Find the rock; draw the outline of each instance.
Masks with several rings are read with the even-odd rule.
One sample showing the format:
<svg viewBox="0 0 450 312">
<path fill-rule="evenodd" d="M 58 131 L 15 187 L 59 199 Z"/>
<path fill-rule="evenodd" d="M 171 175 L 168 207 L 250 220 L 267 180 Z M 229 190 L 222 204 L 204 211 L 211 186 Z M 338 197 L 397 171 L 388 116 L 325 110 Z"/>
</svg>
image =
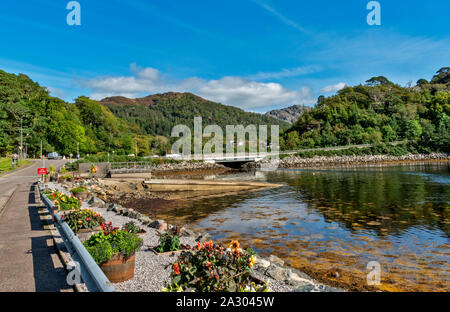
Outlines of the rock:
<svg viewBox="0 0 450 312">
<path fill-rule="evenodd" d="M 293 291 L 295 292 L 310 292 L 314 290 L 315 286 L 311 284 L 307 285 L 305 285 L 298 287 Z"/>
<path fill-rule="evenodd" d="M 309 285 L 314 285 L 314 282 L 309 278 L 301 277 L 296 273 L 291 270 L 288 270 L 287 278 L 287 282 L 288 284 L 297 288 Z"/>
<path fill-rule="evenodd" d="M 264 259 L 259 257 L 257 257 L 255 261 L 255 267 L 264 268 L 268 268 L 270 265 L 271 264 L 270 261 Z"/>
<path fill-rule="evenodd" d="M 284 261 L 276 256 L 274 255 L 270 255 L 268 259 L 271 262 L 275 264 L 277 264 L 281 266 L 282 266 L 284 265 Z"/>
<path fill-rule="evenodd" d="M 117 210 L 124 208 L 119 204 L 117 204 L 113 203 L 115 204 L 110 204 L 107 209 L 107 211 L 112 211 L 117 212 Z"/>
<path fill-rule="evenodd" d="M 142 216 L 140 220 L 144 225 L 148 225 L 153 221 L 147 216 Z"/>
<path fill-rule="evenodd" d="M 277 281 L 283 282 L 288 279 L 287 271 L 286 269 L 280 266 L 275 264 L 271 264 L 268 269 L 267 268 L 266 274 L 271 277 Z"/>
<path fill-rule="evenodd" d="M 188 237 L 192 237 L 196 236 L 196 233 L 193 231 L 187 228 L 182 227 L 181 230 L 181 235 L 184 236 Z"/>
<path fill-rule="evenodd" d="M 207 241 L 211 240 L 211 235 L 207 233 L 202 233 L 201 235 L 196 238 L 196 242 L 197 241 L 201 243 L 207 242 Z"/>
<path fill-rule="evenodd" d="M 168 224 L 163 220 L 156 220 L 149 224 L 149 226 L 156 229 L 160 231 L 164 231 L 168 230 Z"/>
<path fill-rule="evenodd" d="M 105 202 L 99 198 L 95 196 L 93 196 L 88 202 L 89 205 L 95 207 L 103 207 L 105 204 Z"/>
</svg>

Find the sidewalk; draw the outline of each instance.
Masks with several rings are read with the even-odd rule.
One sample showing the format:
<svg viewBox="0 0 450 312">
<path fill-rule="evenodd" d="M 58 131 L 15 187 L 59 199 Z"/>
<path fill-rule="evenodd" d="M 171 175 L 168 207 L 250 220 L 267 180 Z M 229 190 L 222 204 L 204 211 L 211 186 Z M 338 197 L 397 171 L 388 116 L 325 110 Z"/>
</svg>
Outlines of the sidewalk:
<svg viewBox="0 0 450 312">
<path fill-rule="evenodd" d="M 23 176 L 16 176 L 13 184 L 21 183 L 7 203 L 0 218 L 0 292 L 10 291 L 39 292 L 48 291 L 55 292 L 73 290 L 66 282 L 67 273 L 57 254 L 49 231 L 44 228 L 44 224 L 41 218 L 48 214 L 47 210 L 39 209 L 40 205 L 39 199 L 35 197 L 35 188 L 34 179 L 29 177 L 35 170 L 34 165 L 27 173 L 22 172 Z"/>
</svg>

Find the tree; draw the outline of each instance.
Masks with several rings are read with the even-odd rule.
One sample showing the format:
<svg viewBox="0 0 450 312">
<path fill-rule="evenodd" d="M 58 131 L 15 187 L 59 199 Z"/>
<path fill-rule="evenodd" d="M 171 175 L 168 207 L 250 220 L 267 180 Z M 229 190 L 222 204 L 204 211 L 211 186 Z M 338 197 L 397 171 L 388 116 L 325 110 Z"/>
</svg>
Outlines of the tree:
<svg viewBox="0 0 450 312">
<path fill-rule="evenodd" d="M 366 81 L 367 85 L 370 86 L 381 86 L 385 85 L 392 84 L 386 77 L 382 76 L 376 76 L 378 77 L 373 77 Z"/>
</svg>

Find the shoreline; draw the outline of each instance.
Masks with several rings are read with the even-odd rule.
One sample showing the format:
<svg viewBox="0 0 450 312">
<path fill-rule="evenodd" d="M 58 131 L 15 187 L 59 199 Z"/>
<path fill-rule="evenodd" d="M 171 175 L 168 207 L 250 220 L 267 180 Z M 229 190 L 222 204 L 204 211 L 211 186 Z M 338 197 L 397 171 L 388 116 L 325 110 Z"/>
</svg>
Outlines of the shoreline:
<svg viewBox="0 0 450 312">
<path fill-rule="evenodd" d="M 88 202 L 83 201 L 83 208 L 90 208 L 99 213 L 108 221 L 112 221 L 114 225 L 121 226 L 130 221 L 136 222 L 141 227 L 146 229 L 147 233 L 141 236 L 144 240 L 144 244 L 140 251 L 136 252 L 136 268 L 135 277 L 122 283 L 115 283 L 116 291 L 156 291 L 160 292 L 169 280 L 170 270 L 168 266 L 176 261 L 176 256 L 165 254 L 156 255 L 149 251 L 149 247 L 157 246 L 159 234 L 168 229 L 175 227 L 164 220 L 155 220 L 130 208 L 125 208 L 118 204 L 110 204 L 93 195 Z M 273 292 L 342 292 L 346 289 L 327 285 L 292 267 L 286 266 L 283 260 L 274 255 L 262 258 L 258 254 L 252 274 L 253 279 L 262 283 L 267 283 Z M 183 244 L 195 245 L 197 241 L 202 243 L 212 238 L 207 232 L 198 232 L 185 226 L 180 227 L 183 229 L 179 240 Z M 74 185 L 62 184 L 50 182 L 47 187 L 61 191 L 67 194 Z"/>
<path fill-rule="evenodd" d="M 383 155 L 346 156 L 316 156 L 309 158 L 303 158 L 295 155 L 286 157 L 279 160 L 278 169 L 301 168 L 321 168 L 344 167 L 354 167 L 375 166 L 373 165 L 382 166 L 404 164 L 417 164 L 421 162 L 425 163 L 436 162 L 450 162 L 450 155 L 445 153 L 431 153 L 429 154 L 409 154 L 401 156 Z M 268 164 L 270 161 L 263 161 L 255 163 L 248 163 L 243 169 L 260 169 L 262 164 Z"/>
</svg>

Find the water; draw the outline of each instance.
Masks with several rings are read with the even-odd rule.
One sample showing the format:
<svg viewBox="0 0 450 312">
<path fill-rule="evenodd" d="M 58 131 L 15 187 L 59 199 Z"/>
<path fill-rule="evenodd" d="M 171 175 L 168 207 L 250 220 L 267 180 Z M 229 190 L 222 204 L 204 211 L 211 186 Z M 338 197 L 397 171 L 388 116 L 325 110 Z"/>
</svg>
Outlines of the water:
<svg viewBox="0 0 450 312">
<path fill-rule="evenodd" d="M 272 172 L 208 177 L 218 179 L 253 179 L 283 184 L 281 187 L 256 192 L 184 203 L 157 216 L 181 223 L 190 223 L 193 227 L 208 231 L 215 240 L 226 242 L 232 239 L 238 239 L 245 245 L 250 246 L 263 255 L 276 254 L 290 264 L 328 282 L 352 289 L 366 289 L 367 262 L 378 261 L 381 267 L 381 285 L 376 287 L 383 290 L 448 291 L 450 283 L 449 251 L 450 217 L 450 177 L 449 164 L 435 164 L 317 170 L 297 169 Z"/>
</svg>

